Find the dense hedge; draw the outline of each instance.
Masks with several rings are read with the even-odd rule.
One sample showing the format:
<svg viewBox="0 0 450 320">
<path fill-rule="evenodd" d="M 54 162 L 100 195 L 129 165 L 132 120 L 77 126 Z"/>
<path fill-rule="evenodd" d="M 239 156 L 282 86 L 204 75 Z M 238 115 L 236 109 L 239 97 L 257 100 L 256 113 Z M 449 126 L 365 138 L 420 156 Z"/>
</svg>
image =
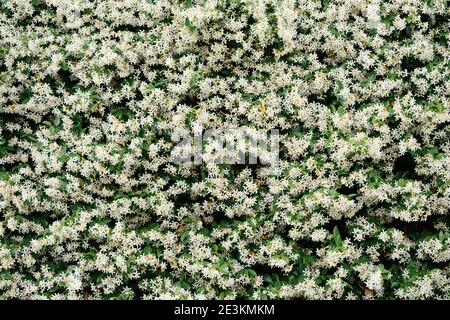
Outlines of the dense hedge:
<svg viewBox="0 0 450 320">
<path fill-rule="evenodd" d="M 0 5 L 0 297 L 4 299 L 234 299 L 450 299 L 450 160 L 449 3 L 445 0 L 246 0 L 171 1 L 145 0 L 101 1 L 81 0 L 1 0 Z M 171 153 L 180 136 L 195 130 L 244 127 L 262 130 L 278 129 L 281 135 L 278 164 L 174 163 Z"/>
</svg>

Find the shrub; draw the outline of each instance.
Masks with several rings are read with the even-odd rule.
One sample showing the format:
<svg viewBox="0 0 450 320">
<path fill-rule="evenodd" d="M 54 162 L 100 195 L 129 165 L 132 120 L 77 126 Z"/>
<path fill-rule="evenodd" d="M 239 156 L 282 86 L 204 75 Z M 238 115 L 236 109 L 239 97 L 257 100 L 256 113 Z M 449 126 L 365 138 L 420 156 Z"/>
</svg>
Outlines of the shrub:
<svg viewBox="0 0 450 320">
<path fill-rule="evenodd" d="M 450 219 L 449 9 L 447 0 L 358 0 L 172 1 L 5 0 L 0 2 L 0 298 L 7 299 L 450 299 Z M 172 154 L 182 137 L 210 129 L 245 128 L 261 131 L 278 130 L 280 143 L 276 163 L 217 163 L 213 161 L 174 163 Z M 248 141 L 239 140 L 241 150 Z M 181 150 L 191 152 L 189 144 Z M 202 144 L 211 151 L 212 144 Z"/>
</svg>

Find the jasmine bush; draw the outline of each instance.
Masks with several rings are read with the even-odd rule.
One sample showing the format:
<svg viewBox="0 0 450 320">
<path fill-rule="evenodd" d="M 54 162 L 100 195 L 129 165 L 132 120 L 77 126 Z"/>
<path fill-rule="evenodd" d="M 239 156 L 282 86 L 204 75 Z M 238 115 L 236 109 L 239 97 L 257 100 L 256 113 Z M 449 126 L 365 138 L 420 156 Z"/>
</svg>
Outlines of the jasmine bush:
<svg viewBox="0 0 450 320">
<path fill-rule="evenodd" d="M 0 298 L 10 299 L 450 299 L 450 142 L 449 3 L 445 0 L 210 0 L 199 1 L 127 0 L 1 0 L 0 5 Z M 265 131 L 279 129 L 279 159 L 273 165 L 202 162 L 174 163 L 172 153 L 182 136 L 196 130 L 243 128 Z"/>
</svg>

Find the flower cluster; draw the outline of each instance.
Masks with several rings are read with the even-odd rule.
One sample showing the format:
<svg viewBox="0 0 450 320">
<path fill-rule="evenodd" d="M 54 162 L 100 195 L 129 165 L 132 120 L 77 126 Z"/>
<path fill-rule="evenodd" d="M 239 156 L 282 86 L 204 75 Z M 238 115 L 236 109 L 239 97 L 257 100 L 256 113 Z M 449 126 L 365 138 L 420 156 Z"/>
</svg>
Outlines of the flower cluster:
<svg viewBox="0 0 450 320">
<path fill-rule="evenodd" d="M 6 0 L 0 1 L 0 299 L 450 299 L 450 8 L 447 0 Z M 174 162 L 172 153 L 182 135 L 209 130 L 229 130 L 246 127 L 262 132 L 279 131 L 279 152 L 276 167 L 261 163 Z"/>
</svg>

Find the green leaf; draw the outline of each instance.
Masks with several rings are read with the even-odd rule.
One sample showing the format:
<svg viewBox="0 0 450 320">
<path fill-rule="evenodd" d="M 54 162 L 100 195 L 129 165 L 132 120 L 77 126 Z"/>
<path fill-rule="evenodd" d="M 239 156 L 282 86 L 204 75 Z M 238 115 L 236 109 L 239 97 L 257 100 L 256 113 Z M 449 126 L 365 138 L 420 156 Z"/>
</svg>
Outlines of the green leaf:
<svg viewBox="0 0 450 320">
<path fill-rule="evenodd" d="M 60 66 L 62 70 L 67 71 L 69 68 L 69 64 L 65 61 L 63 61 L 60 65 Z"/>
<path fill-rule="evenodd" d="M 191 32 L 195 32 L 196 30 L 196 28 L 192 23 L 188 17 L 186 17 L 184 21 L 185 26 L 187 26 Z"/>
<path fill-rule="evenodd" d="M 336 225 L 333 230 L 333 238 L 335 242 L 336 247 L 338 247 L 342 246 L 342 241 L 340 233 Z"/>
<path fill-rule="evenodd" d="M 192 0 L 186 0 L 184 4 L 184 9 L 187 9 L 192 7 L 193 5 Z"/>
<path fill-rule="evenodd" d="M 58 127 L 61 123 L 61 119 L 59 117 L 55 117 L 53 121 L 53 125 L 56 127 Z"/>
</svg>

